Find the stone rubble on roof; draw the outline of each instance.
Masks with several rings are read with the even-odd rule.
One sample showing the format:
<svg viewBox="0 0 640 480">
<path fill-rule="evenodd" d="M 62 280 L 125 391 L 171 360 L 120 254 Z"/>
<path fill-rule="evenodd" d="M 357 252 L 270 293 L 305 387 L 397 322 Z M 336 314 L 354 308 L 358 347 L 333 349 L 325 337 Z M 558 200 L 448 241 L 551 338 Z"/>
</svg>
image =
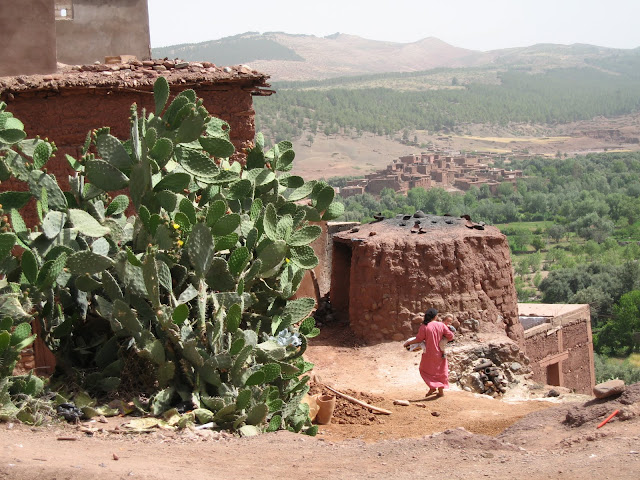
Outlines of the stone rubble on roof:
<svg viewBox="0 0 640 480">
<path fill-rule="evenodd" d="M 0 93 L 33 90 L 56 90 L 69 87 L 125 87 L 133 88 L 145 85 L 152 85 L 157 77 L 164 76 L 171 83 L 189 84 L 199 82 L 218 83 L 246 81 L 257 87 L 270 87 L 267 83 L 269 76 L 256 71 L 245 65 L 219 67 L 210 62 L 190 62 L 179 60 L 160 59 L 139 61 L 135 57 L 122 55 L 118 57 L 107 57 L 104 63 L 96 63 L 88 65 L 67 65 L 59 63 L 57 72 L 48 74 L 13 76 L 9 77 L 0 77 Z"/>
</svg>

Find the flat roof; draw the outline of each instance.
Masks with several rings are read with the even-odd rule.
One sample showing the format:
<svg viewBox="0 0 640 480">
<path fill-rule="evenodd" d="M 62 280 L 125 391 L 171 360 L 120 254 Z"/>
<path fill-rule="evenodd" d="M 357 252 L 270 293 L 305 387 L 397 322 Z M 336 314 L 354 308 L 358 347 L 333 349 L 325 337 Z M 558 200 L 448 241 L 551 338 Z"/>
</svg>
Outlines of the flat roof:
<svg viewBox="0 0 640 480">
<path fill-rule="evenodd" d="M 523 303 L 519 303 L 517 304 L 519 316 L 540 317 L 556 317 L 582 309 L 589 306 L 589 304 L 545 304 Z"/>
<path fill-rule="evenodd" d="M 22 75 L 0 77 L 0 95 L 4 97 L 9 94 L 18 94 L 22 92 L 67 90 L 89 88 L 147 90 L 151 89 L 157 77 L 164 76 L 170 84 L 177 84 L 187 88 L 194 86 L 210 85 L 239 84 L 255 95 L 269 95 L 274 93 L 267 82 L 269 75 L 258 72 L 246 65 L 226 66 L 217 66 L 209 62 L 191 62 L 162 59 L 140 61 L 135 58 L 117 63 L 101 63 L 86 65 L 71 65 L 59 64 L 56 72 L 48 74 Z"/>
</svg>

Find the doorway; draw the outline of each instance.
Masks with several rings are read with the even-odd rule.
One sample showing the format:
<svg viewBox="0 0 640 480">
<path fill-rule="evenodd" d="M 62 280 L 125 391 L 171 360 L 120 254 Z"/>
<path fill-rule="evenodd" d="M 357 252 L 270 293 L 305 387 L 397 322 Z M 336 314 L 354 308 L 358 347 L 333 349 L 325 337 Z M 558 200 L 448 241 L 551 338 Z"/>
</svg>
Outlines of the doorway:
<svg viewBox="0 0 640 480">
<path fill-rule="evenodd" d="M 343 322 L 349 322 L 350 277 L 352 253 L 350 245 L 345 243 L 333 241 L 332 263 L 331 278 L 330 299 L 333 312 L 336 319 Z"/>
</svg>

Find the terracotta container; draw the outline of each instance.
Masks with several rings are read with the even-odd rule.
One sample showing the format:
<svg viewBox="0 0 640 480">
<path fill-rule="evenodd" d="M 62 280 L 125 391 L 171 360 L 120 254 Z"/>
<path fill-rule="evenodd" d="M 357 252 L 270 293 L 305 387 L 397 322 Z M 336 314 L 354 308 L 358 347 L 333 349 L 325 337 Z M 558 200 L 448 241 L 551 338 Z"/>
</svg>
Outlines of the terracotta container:
<svg viewBox="0 0 640 480">
<path fill-rule="evenodd" d="M 332 416 L 334 411 L 336 400 L 335 396 L 331 395 L 322 395 L 317 398 L 317 404 L 319 409 L 316 416 L 316 421 L 318 424 L 325 425 L 330 424 Z"/>
</svg>

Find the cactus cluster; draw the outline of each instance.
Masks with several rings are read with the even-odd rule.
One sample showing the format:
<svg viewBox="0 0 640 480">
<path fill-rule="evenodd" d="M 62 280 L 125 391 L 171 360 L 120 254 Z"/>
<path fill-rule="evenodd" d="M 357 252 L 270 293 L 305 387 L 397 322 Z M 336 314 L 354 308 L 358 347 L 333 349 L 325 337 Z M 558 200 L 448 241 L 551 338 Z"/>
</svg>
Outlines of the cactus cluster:
<svg viewBox="0 0 640 480">
<path fill-rule="evenodd" d="M 0 236 L 0 271 L 8 280 L 0 292 L 0 318 L 11 317 L 11 327 L 34 316 L 41 324 L 44 339 L 57 356 L 60 371 L 83 368 L 93 389 L 117 390 L 125 361 L 132 352 L 153 365 L 156 391 L 148 405 L 139 405 L 158 415 L 186 402 L 193 409 L 182 420 L 208 422 L 249 435 L 264 430 L 287 429 L 315 434 L 302 399 L 308 389 L 306 372 L 313 366 L 303 359 L 308 339 L 319 333 L 310 314 L 316 304 L 312 298 L 291 299 L 307 271 L 319 263 L 309 244 L 321 234 L 321 228 L 309 223 L 336 218 L 342 213 L 342 204 L 333 202 L 334 190 L 324 182 L 308 181 L 289 173 L 295 156 L 290 142 L 281 142 L 268 149 L 259 133 L 244 165 L 229 160 L 234 151 L 227 122 L 210 116 L 193 90 L 184 90 L 170 101 L 169 83 L 161 76 L 154 85 L 155 113 L 148 113 L 131 106 L 131 138 L 122 142 L 106 128 L 90 131 L 79 159 L 66 156 L 75 173 L 70 179 L 70 191 L 62 192 L 56 180 L 43 169 L 56 147 L 45 140 L 25 140 L 22 125 L 0 106 L 0 174 L 27 182 L 29 191 L 0 193 L 0 201 L 9 213 Z M 40 222 L 29 230 L 18 210 L 34 197 Z"/>
</svg>

